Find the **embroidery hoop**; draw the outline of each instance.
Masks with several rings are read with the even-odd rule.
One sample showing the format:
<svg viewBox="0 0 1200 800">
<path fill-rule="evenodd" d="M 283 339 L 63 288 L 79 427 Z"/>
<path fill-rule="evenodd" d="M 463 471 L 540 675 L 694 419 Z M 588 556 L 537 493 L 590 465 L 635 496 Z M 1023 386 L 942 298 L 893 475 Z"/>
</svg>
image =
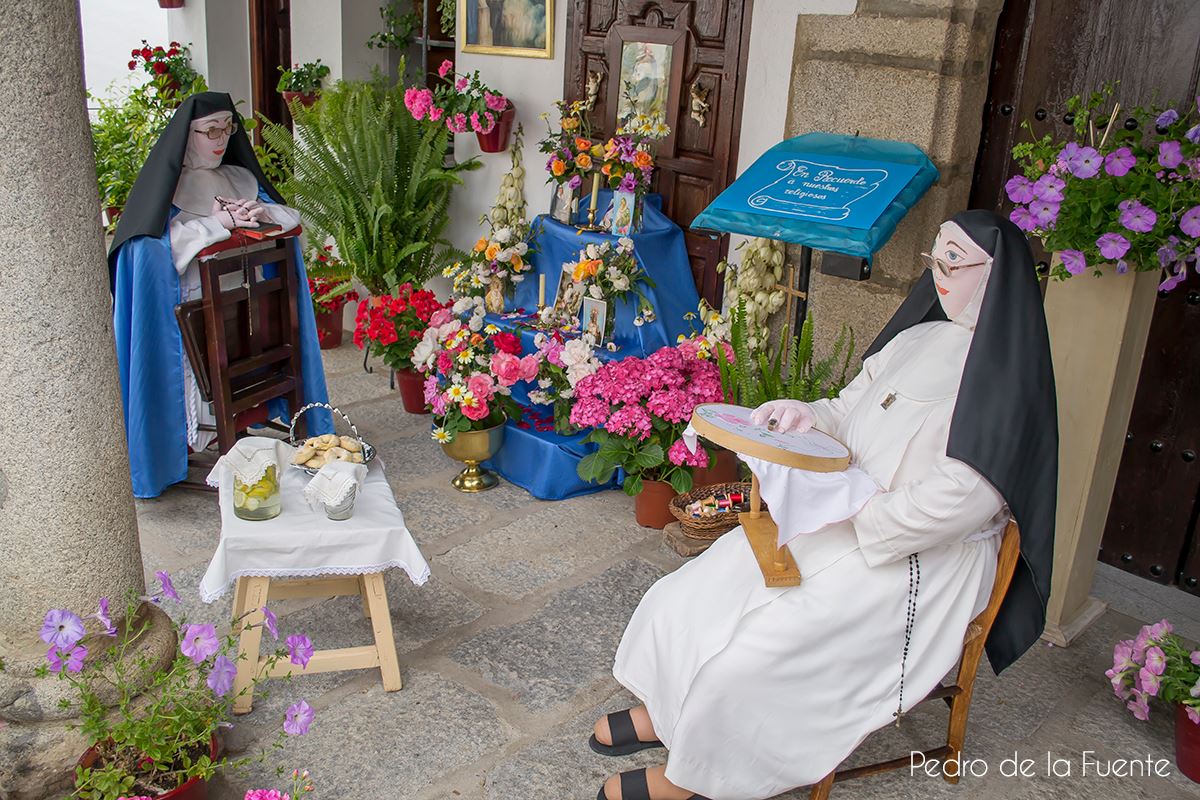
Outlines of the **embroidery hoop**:
<svg viewBox="0 0 1200 800">
<path fill-rule="evenodd" d="M 823 473 L 845 471 L 850 464 L 850 451 L 846 445 L 830 435 L 815 429 L 802 433 L 777 433 L 749 423 L 750 408 L 723 403 L 710 403 L 696 406 L 690 423 L 696 433 L 711 442 L 734 452 L 789 467 Z M 800 572 L 789 549 L 777 545 L 778 527 L 770 515 L 762 512 L 760 488 L 757 475 L 752 475 L 750 511 L 739 514 L 739 520 L 758 562 L 766 587 L 783 587 L 799 585 L 801 580 Z"/>
</svg>

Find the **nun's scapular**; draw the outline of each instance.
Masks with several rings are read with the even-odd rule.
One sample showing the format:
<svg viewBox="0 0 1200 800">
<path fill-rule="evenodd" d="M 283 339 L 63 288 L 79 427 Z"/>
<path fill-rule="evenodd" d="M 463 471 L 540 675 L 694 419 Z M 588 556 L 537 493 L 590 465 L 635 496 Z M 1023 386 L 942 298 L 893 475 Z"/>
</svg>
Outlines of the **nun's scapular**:
<svg viewBox="0 0 1200 800">
<path fill-rule="evenodd" d="M 929 261 L 931 267 L 870 349 L 861 372 L 837 397 L 808 404 L 780 403 L 762 411 L 786 426 L 814 425 L 847 444 L 856 463 L 883 488 L 850 518 L 789 542 L 803 579 L 801 585 L 781 590 L 764 587 L 753 555 L 738 528 L 722 537 L 706 553 L 654 584 L 636 609 L 617 651 L 613 675 L 645 704 L 655 736 L 669 747 L 665 778 L 677 786 L 706 797 L 757 800 L 818 781 L 848 756 L 869 733 L 890 723 L 932 690 L 957 662 L 967 625 L 987 604 L 993 583 L 1000 535 L 1011 514 L 1021 526 L 1023 560 L 986 645 L 995 670 L 1005 668 L 1035 641 L 1043 626 L 1052 557 L 1057 444 L 1054 389 L 1044 317 L 1028 243 L 1012 223 L 990 212 L 963 212 L 943 225 Z"/>
</svg>

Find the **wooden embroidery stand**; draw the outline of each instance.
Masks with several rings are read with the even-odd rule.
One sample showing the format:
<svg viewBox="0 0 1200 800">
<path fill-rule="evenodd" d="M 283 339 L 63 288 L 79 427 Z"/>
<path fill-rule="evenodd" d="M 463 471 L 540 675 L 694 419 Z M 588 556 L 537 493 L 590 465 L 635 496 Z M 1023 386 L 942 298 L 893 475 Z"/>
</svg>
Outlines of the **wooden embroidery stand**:
<svg viewBox="0 0 1200 800">
<path fill-rule="evenodd" d="M 817 472 L 842 472 L 849 466 L 850 452 L 843 443 L 819 431 L 812 430 L 804 434 L 777 434 L 749 422 L 750 408 L 726 404 L 702 404 L 696 408 L 690 424 L 698 434 L 713 443 L 735 452 L 788 467 Z M 750 511 L 739 514 L 739 520 L 768 587 L 783 587 L 800 585 L 801 575 L 790 550 L 778 544 L 778 527 L 769 514 L 762 511 L 759 478 L 752 474 Z"/>
</svg>

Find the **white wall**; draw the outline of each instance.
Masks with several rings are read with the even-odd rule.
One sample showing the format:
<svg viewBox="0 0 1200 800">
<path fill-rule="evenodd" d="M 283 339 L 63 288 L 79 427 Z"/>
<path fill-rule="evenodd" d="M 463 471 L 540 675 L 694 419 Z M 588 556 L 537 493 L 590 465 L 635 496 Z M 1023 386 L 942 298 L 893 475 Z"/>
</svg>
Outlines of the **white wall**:
<svg viewBox="0 0 1200 800">
<path fill-rule="evenodd" d="M 456 56 L 456 71 L 462 74 L 479 69 L 483 81 L 512 99 L 516 107 L 515 130 L 518 123 L 524 126 L 525 193 L 531 218 L 549 210 L 551 190 L 545 183 L 544 158 L 537 148 L 537 141 L 544 136 L 546 128 L 539 115 L 548 111 L 557 120 L 553 102 L 562 99 L 565 64 L 566 12 L 570 0 L 557 0 L 555 7 L 553 59 L 545 59 L 463 53 L 459 50 Z M 479 216 L 489 211 L 494 203 L 501 178 L 512 165 L 508 153 L 481 154 L 474 133 L 455 135 L 455 155 L 461 161 L 479 154 L 484 167 L 464 175 L 465 185 L 455 189 L 447 237 L 459 247 L 466 247 L 479 237 Z"/>
<path fill-rule="evenodd" d="M 248 4 L 245 0 L 186 0 L 184 8 L 166 11 L 170 39 L 190 45 L 193 65 L 206 79 L 211 90 L 229 93 L 243 115 L 251 113 L 251 97 Z"/>
<path fill-rule="evenodd" d="M 167 27 L 167 12 L 148 0 L 81 0 L 80 4 L 84 55 L 85 83 L 90 94 L 108 95 L 112 84 L 148 80 L 148 76 L 142 71 L 130 72 L 128 65 L 131 50 L 140 46 L 143 38 L 153 45 L 159 44 L 165 46 L 170 42 Z"/>
<path fill-rule="evenodd" d="M 379 4 L 372 0 L 291 0 L 291 38 L 292 60 L 295 64 L 320 60 L 332 70 L 326 81 L 331 83 L 339 79 L 357 80 L 371 78 L 372 68 L 377 67 L 387 75 L 388 55 L 387 50 L 374 50 L 366 47 L 366 40 L 384 27 L 379 12 Z"/>
</svg>

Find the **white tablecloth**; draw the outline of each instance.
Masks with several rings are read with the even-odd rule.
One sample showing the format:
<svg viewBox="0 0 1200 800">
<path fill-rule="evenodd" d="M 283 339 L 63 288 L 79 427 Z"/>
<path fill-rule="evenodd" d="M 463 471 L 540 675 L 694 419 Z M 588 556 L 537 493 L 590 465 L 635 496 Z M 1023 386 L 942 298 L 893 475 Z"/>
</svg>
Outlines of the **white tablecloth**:
<svg viewBox="0 0 1200 800">
<path fill-rule="evenodd" d="M 771 517 L 778 527 L 778 546 L 782 547 L 796 536 L 815 532 L 830 524 L 848 519 L 856 514 L 881 489 L 866 472 L 853 464 L 844 471 L 823 473 L 797 469 L 739 454 L 739 458 L 744 461 L 758 478 L 762 497 L 768 505 Z"/>
<path fill-rule="evenodd" d="M 404 570 L 415 584 L 422 585 L 428 578 L 431 570 L 407 528 L 387 482 L 381 461 L 376 457 L 369 466 L 367 477 L 356 499 L 352 518 L 341 521 L 328 520 L 323 510 L 311 511 L 302 494 L 311 476 L 291 466 L 284 466 L 281 482 L 281 513 L 272 520 L 250 521 L 237 518 L 233 511 L 231 475 L 227 468 L 220 477 L 219 502 L 222 524 L 221 540 L 199 587 L 202 600 L 209 603 L 221 597 L 238 577 L 309 577 L 323 575 L 353 575 L 384 571 L 395 566 Z"/>
</svg>

